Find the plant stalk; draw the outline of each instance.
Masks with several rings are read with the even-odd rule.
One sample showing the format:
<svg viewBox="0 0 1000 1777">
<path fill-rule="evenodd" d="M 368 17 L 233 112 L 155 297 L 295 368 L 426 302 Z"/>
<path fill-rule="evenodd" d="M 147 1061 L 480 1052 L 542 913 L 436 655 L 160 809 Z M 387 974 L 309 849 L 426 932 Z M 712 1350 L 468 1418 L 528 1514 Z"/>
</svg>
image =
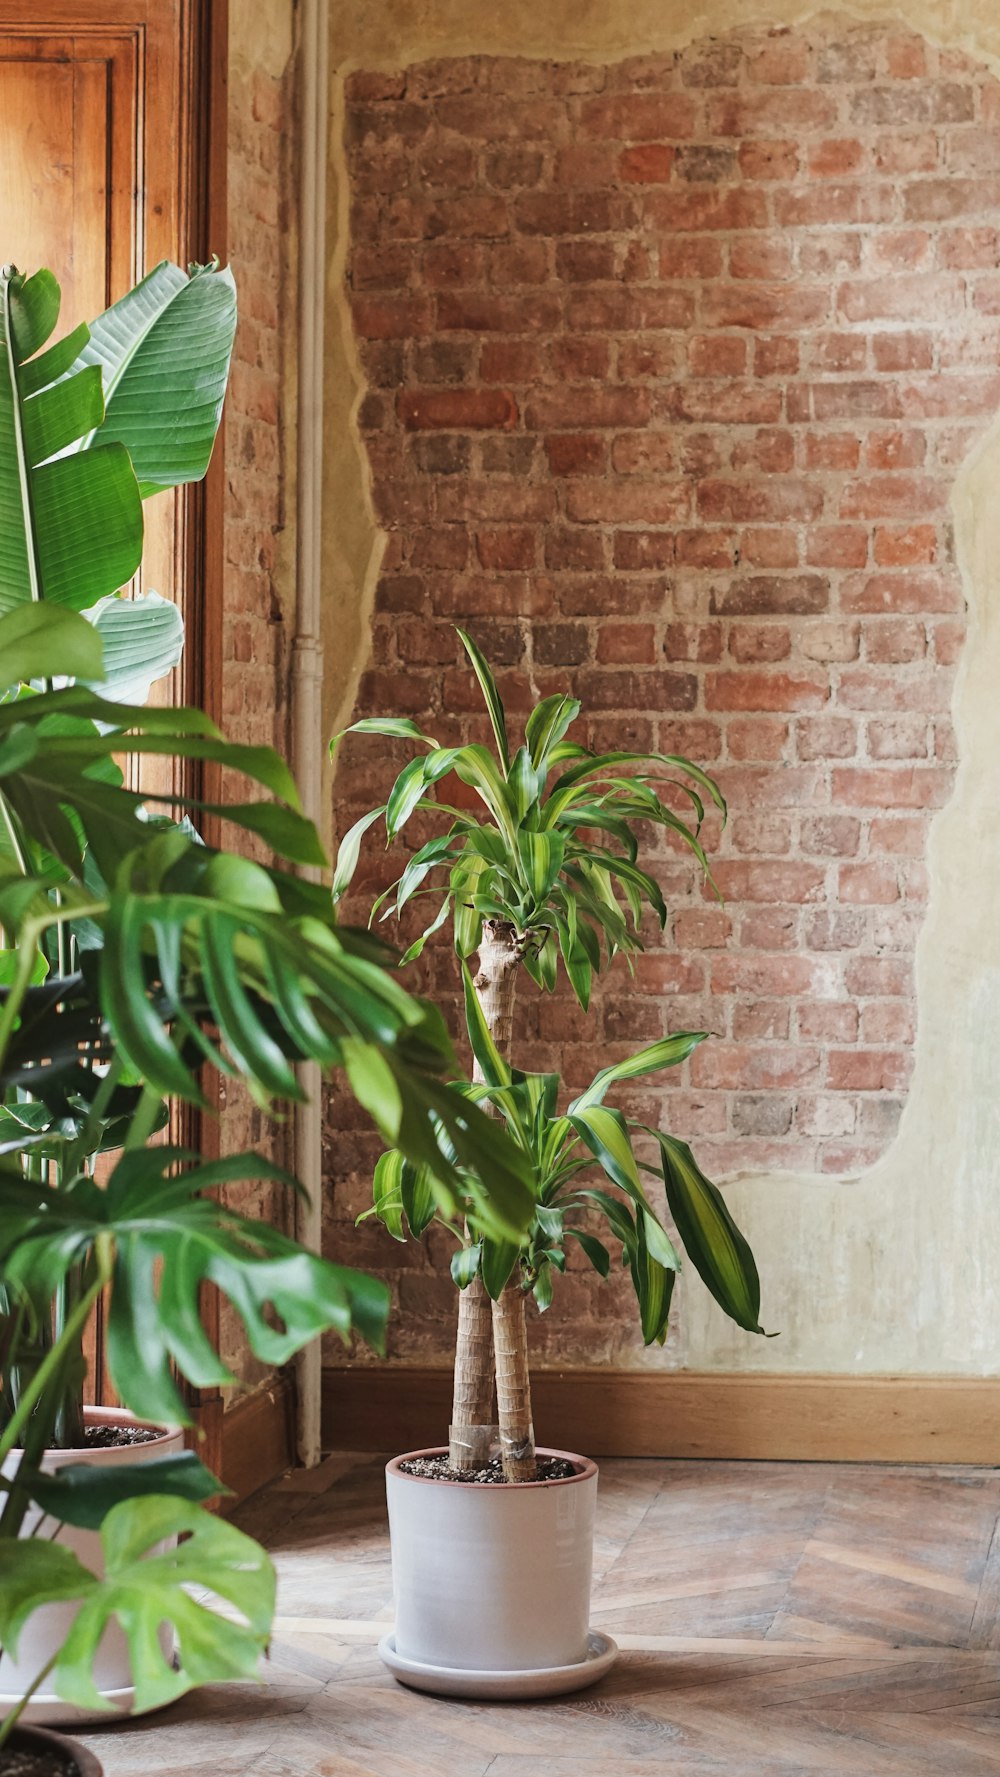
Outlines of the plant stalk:
<svg viewBox="0 0 1000 1777">
<path fill-rule="evenodd" d="M 499 1304 L 492 1304 L 479 1277 L 460 1294 L 450 1461 L 457 1468 L 479 1467 L 489 1454 L 494 1376 L 493 1348 L 499 1323 L 503 1330 L 504 1363 L 496 1365 L 501 1448 L 507 1473 L 507 1448 L 521 1450 L 517 1463 L 523 1472 L 527 1466 L 522 1447 L 527 1440 L 531 1471 L 507 1475 L 511 1480 L 534 1477 L 533 1441 L 527 1375 L 527 1342 L 522 1291 L 516 1290 L 518 1301 L 513 1313 L 505 1306 L 498 1321 Z M 500 920 L 485 920 L 479 951 L 479 968 L 473 983 L 493 1042 L 501 1055 L 509 1058 L 520 953 L 514 926 Z M 512 1337 L 520 1357 L 512 1363 L 509 1354 Z M 482 1081 L 482 1073 L 477 1062 L 473 1078 Z M 518 1377 L 516 1390 L 511 1388 L 511 1377 Z"/>
</svg>

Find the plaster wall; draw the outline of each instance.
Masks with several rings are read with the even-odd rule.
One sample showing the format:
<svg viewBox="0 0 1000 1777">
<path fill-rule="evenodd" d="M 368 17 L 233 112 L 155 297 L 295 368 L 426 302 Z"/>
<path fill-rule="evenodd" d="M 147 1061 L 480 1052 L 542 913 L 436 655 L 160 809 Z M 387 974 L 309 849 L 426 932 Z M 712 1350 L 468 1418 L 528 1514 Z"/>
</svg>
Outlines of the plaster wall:
<svg viewBox="0 0 1000 1777">
<path fill-rule="evenodd" d="M 1000 1203 L 995 1177 L 1000 1118 L 996 1063 L 1000 1023 L 1000 932 L 991 893 L 1000 861 L 1000 788 L 995 765 L 1000 745 L 1000 517 L 994 492 L 1000 472 L 1000 427 L 994 425 L 958 473 L 952 497 L 959 564 L 969 608 L 969 634 L 953 694 L 960 761 L 952 799 L 932 824 L 928 856 L 932 893 L 916 956 L 919 1017 L 914 1069 L 899 1134 L 877 1165 L 855 1178 L 760 1172 L 726 1180 L 735 1211 L 750 1236 L 761 1265 L 767 1324 L 782 1336 L 765 1344 L 733 1332 L 697 1287 L 682 1287 L 678 1330 L 668 1361 L 691 1369 L 984 1374 L 998 1368 L 1000 1341 L 995 1305 Z M 332 186 L 325 559 L 328 728 L 348 721 L 361 673 L 368 663 L 371 614 L 384 541 L 374 521 L 354 413 L 363 387 L 344 298 L 347 196 L 342 147 L 345 78 L 355 67 L 392 69 L 437 56 L 496 54 L 601 62 L 667 50 L 741 25 L 799 23 L 813 10 L 775 0 L 767 7 L 638 4 L 621 11 L 600 5 L 512 4 L 501 12 L 478 4 L 362 4 L 335 8 L 332 45 L 331 146 Z M 842 16 L 905 23 L 937 44 L 962 49 L 996 72 L 1000 66 L 1000 16 L 981 0 L 887 6 L 871 0 Z M 664 1356 L 633 1351 L 627 1362 L 662 1364 Z"/>
</svg>

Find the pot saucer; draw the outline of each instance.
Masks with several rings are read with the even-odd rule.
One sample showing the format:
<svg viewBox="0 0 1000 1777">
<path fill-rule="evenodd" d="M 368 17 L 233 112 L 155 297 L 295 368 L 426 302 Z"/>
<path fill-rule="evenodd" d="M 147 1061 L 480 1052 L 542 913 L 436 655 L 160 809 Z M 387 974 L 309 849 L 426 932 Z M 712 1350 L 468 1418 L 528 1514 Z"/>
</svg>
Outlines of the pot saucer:
<svg viewBox="0 0 1000 1777">
<path fill-rule="evenodd" d="M 53 1694 L 34 1695 L 20 1718 L 25 1727 L 74 1728 L 86 1725 L 109 1726 L 130 1713 L 135 1696 L 134 1687 L 102 1691 L 102 1695 L 115 1712 L 108 1709 L 86 1709 L 66 1702 Z M 15 1693 L 2 1693 L 0 1697 L 0 1720 L 20 1699 Z"/>
<path fill-rule="evenodd" d="M 559 1667 L 523 1670 L 489 1671 L 461 1669 L 425 1664 L 400 1655 L 396 1650 L 394 1632 L 387 1633 L 378 1644 L 378 1655 L 397 1681 L 406 1686 L 435 1695 L 512 1701 L 553 1696 L 580 1690 L 595 1683 L 607 1673 L 618 1657 L 619 1650 L 615 1641 L 608 1635 L 593 1630 L 589 1632 L 587 1655 L 583 1661 Z"/>
</svg>

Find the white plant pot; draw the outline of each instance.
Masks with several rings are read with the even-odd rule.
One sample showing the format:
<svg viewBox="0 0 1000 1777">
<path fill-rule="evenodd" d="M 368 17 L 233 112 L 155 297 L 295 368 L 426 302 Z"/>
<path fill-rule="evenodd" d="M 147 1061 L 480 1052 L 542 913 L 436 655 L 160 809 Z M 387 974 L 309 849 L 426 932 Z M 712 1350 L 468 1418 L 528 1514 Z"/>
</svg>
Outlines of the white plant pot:
<svg viewBox="0 0 1000 1777">
<path fill-rule="evenodd" d="M 0 1716 L 18 1700 L 65 1639 L 79 1606 L 74 1602 L 43 1605 L 28 1620 L 20 1638 L 16 1661 L 7 1651 L 0 1655 Z M 103 1468 L 140 1463 L 182 1451 L 185 1437 L 179 1428 L 152 1427 L 161 1435 L 144 1443 L 101 1449 L 48 1450 L 40 1466 L 50 1474 L 69 1464 L 83 1462 Z M 100 1642 L 94 1669 L 96 1687 L 115 1707 L 127 1712 L 134 1698 L 127 1644 L 118 1623 L 112 1623 Z M 55 1536 L 93 1571 L 101 1572 L 101 1543 L 98 1531 L 62 1526 L 32 1506 L 26 1516 L 22 1535 Z M 107 1712 L 82 1711 L 43 1689 L 37 1693 L 20 1718 L 27 1724 L 52 1725 L 109 1720 Z M 86 1424 L 110 1424 L 149 1425 L 123 1409 L 87 1408 L 84 1415 Z M 173 1629 L 162 1624 L 158 1634 L 165 1656 L 169 1659 L 173 1650 Z M 20 1452 L 12 1452 L 4 1465 L 4 1474 L 15 1474 Z"/>
<path fill-rule="evenodd" d="M 593 1460 L 553 1450 L 539 1450 L 540 1455 L 566 1457 L 578 1470 L 571 1478 L 513 1485 L 458 1483 L 401 1473 L 401 1462 L 445 1453 L 436 1449 L 413 1452 L 388 1463 L 386 1473 L 396 1617 L 394 1634 L 379 1649 L 396 1677 L 419 1688 L 469 1695 L 529 1695 L 576 1688 L 600 1676 L 593 1663 L 600 1654 L 604 1671 L 614 1657 L 614 1643 L 588 1633 L 598 1470 Z M 569 1682 L 544 1683 L 560 1673 Z"/>
</svg>

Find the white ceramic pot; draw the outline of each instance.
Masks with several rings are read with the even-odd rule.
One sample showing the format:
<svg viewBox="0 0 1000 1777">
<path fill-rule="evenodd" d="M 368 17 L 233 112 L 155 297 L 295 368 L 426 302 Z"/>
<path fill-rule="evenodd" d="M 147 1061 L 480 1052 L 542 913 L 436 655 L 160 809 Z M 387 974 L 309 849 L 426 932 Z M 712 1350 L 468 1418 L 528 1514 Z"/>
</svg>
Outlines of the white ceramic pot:
<svg viewBox="0 0 1000 1777">
<path fill-rule="evenodd" d="M 386 1472 L 396 1616 L 394 1646 L 401 1658 L 435 1668 L 493 1673 L 562 1669 L 586 1662 L 598 1467 L 588 1458 L 546 1449 L 538 1455 L 565 1457 L 577 1471 L 571 1478 L 513 1485 L 460 1483 L 402 1474 L 401 1462 L 443 1454 L 438 1449 L 413 1452 L 388 1463 Z"/>
<path fill-rule="evenodd" d="M 0 1657 L 0 1717 L 24 1692 L 65 1639 L 79 1606 L 73 1602 L 44 1605 L 28 1619 L 20 1639 L 16 1661 L 6 1651 Z M 48 1450 L 41 1467 L 50 1474 L 71 1463 L 86 1462 L 103 1468 L 139 1463 L 183 1450 L 184 1438 L 182 1430 L 153 1427 L 161 1435 L 143 1443 L 102 1449 Z M 94 1669 L 95 1683 L 103 1695 L 121 1710 L 129 1710 L 134 1695 L 126 1640 L 117 1623 L 112 1623 L 100 1643 Z M 99 1532 L 67 1526 L 60 1527 L 36 1508 L 30 1506 L 22 1534 L 59 1535 L 59 1540 L 93 1571 L 101 1570 L 101 1546 Z M 37 1693 L 21 1718 L 27 1724 L 67 1724 L 93 1720 L 108 1721 L 108 1715 L 75 1709 L 44 1689 Z M 85 1408 L 85 1423 L 149 1425 L 123 1409 Z M 168 1659 L 173 1650 L 173 1630 L 164 1624 L 159 1631 L 161 1645 Z M 18 1456 L 15 1451 L 5 1465 L 5 1472 L 16 1472 Z"/>
</svg>

